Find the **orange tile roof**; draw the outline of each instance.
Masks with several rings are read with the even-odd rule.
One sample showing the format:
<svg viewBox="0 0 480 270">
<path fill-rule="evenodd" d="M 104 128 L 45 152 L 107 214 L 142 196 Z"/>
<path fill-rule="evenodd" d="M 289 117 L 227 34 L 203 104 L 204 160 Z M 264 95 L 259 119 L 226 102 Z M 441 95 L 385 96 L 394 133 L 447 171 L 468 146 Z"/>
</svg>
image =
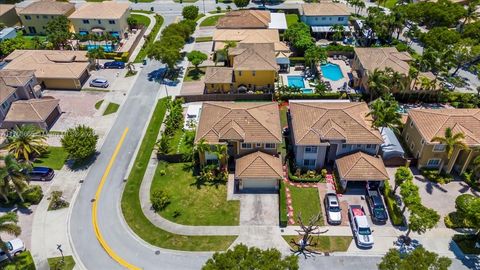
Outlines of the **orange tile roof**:
<svg viewBox="0 0 480 270">
<path fill-rule="evenodd" d="M 30 4 L 26 7 L 22 9 L 19 9 L 18 14 L 23 15 L 27 14 L 31 14 L 36 15 L 36 14 L 43 15 L 65 15 L 71 11 L 75 9 L 75 4 L 66 2 L 48 1 L 38 1 Z"/>
<path fill-rule="evenodd" d="M 274 49 L 274 45 L 271 43 L 267 43 L 261 44 L 257 43 L 253 44 L 241 43 L 234 48 L 230 49 L 229 54 L 234 56 L 233 65 L 233 70 L 248 70 L 246 71 L 255 70 L 278 70 L 279 68 L 277 63 L 275 54 Z"/>
<path fill-rule="evenodd" d="M 229 12 L 224 16 L 219 19 L 216 27 L 220 29 L 221 28 L 232 28 L 230 29 L 239 28 L 268 28 L 271 20 L 270 11 L 254 10 L 238 10 Z"/>
<path fill-rule="evenodd" d="M 394 47 L 363 48 L 358 48 L 354 48 L 355 53 L 361 64 L 363 68 L 371 72 L 372 72 L 376 69 L 383 70 L 388 67 L 402 74 L 408 75 L 409 69 L 409 64 L 408 62 L 412 60 L 411 56 L 406 52 L 400 52 Z"/>
<path fill-rule="evenodd" d="M 347 5 L 340 3 L 326 1 L 322 1 L 319 3 L 310 3 L 302 4 L 300 8 L 300 14 L 308 16 L 336 16 L 334 15 L 341 16 L 347 16 L 351 13 Z"/>
<path fill-rule="evenodd" d="M 281 159 L 272 155 L 267 154 L 260 151 L 257 151 L 237 159 L 236 158 L 235 178 L 242 178 L 273 179 L 281 179 L 283 176 L 283 172 Z"/>
<path fill-rule="evenodd" d="M 19 100 L 12 103 L 10 108 L 5 118 L 4 122 L 42 122 L 46 120 L 50 115 L 55 108 L 59 105 L 59 100 L 51 98 L 44 98 L 42 99 Z"/>
<path fill-rule="evenodd" d="M 336 159 L 336 167 L 339 173 L 340 179 L 348 181 L 383 181 L 389 179 L 389 176 L 386 170 L 383 162 L 381 158 L 374 157 L 370 155 L 360 152 L 356 153 L 352 154 Z"/>
</svg>

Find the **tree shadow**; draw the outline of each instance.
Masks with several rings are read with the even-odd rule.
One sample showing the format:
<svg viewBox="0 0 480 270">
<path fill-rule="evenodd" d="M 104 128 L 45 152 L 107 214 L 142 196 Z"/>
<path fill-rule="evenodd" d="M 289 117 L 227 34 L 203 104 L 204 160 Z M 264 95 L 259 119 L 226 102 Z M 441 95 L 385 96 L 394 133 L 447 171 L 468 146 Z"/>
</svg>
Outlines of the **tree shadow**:
<svg viewBox="0 0 480 270">
<path fill-rule="evenodd" d="M 67 160 L 66 164 L 70 170 L 75 171 L 73 172 L 82 171 L 88 169 L 92 163 L 93 164 L 96 160 L 97 158 L 100 153 L 99 152 L 95 152 L 92 156 L 83 160 Z"/>
<path fill-rule="evenodd" d="M 195 69 L 195 68 L 193 69 L 189 69 L 187 72 L 187 77 L 189 77 L 193 80 L 195 81 L 200 80 L 200 79 L 204 74 L 205 76 L 205 72 L 199 68 L 200 69 Z"/>
</svg>

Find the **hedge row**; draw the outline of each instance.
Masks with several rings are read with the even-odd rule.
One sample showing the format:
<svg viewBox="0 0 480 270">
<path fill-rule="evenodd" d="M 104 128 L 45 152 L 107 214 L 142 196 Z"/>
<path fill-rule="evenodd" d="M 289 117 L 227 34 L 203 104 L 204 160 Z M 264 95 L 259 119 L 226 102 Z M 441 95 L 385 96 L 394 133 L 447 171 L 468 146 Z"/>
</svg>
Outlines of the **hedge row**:
<svg viewBox="0 0 480 270">
<path fill-rule="evenodd" d="M 285 187 L 285 183 L 282 181 L 280 181 L 279 198 L 280 202 L 279 205 L 280 227 L 286 227 L 288 223 L 287 208 L 286 199 L 287 201 Z"/>
<path fill-rule="evenodd" d="M 395 196 L 392 191 L 392 190 L 388 181 L 384 181 L 384 187 L 383 191 L 387 209 L 391 220 L 392 224 L 396 226 L 400 226 L 404 224 L 404 218 L 401 210 L 397 203 Z"/>
</svg>

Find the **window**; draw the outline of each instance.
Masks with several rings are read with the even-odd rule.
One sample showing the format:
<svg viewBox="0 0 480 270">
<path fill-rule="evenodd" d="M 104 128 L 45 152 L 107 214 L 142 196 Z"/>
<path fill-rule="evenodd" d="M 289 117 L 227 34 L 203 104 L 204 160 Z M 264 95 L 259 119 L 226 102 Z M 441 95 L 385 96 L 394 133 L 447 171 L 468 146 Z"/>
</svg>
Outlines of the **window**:
<svg viewBox="0 0 480 270">
<path fill-rule="evenodd" d="M 83 24 L 89 24 L 89 20 L 82 20 Z"/>
<path fill-rule="evenodd" d="M 212 89 L 214 86 L 214 84 L 211 84 Z"/>
<path fill-rule="evenodd" d="M 31 20 L 31 16 L 25 15 L 25 19 L 27 20 Z"/>
<path fill-rule="evenodd" d="M 34 34 L 36 34 L 36 28 L 32 26 L 30 26 L 28 27 L 29 33 Z"/>
<path fill-rule="evenodd" d="M 304 152 L 307 153 L 317 153 L 317 147 L 315 146 L 306 146 Z"/>
<path fill-rule="evenodd" d="M 415 146 L 416 145 L 412 142 L 410 145 L 410 150 L 413 150 Z"/>
<path fill-rule="evenodd" d="M 38 19 L 41 17 L 38 15 L 35 17 Z"/>
<path fill-rule="evenodd" d="M 371 149 L 376 147 L 372 144 L 367 144 L 366 147 L 367 149 Z"/>
<path fill-rule="evenodd" d="M 361 144 L 357 144 L 356 146 L 357 148 L 361 148 L 362 147 Z"/>
<path fill-rule="evenodd" d="M 442 144 L 436 144 L 435 146 L 434 144 L 433 151 L 436 152 L 444 152 L 446 148 L 446 145 Z"/>
<path fill-rule="evenodd" d="M 207 159 L 206 162 L 207 165 L 216 165 L 218 164 L 218 160 L 216 159 Z"/>
<path fill-rule="evenodd" d="M 252 76 L 255 76 L 256 74 L 256 72 L 254 71 L 252 71 Z"/>
<path fill-rule="evenodd" d="M 322 17 L 322 21 L 326 20 L 326 17 Z"/>
<path fill-rule="evenodd" d="M 52 16 L 51 15 L 51 19 L 54 19 L 56 17 Z"/>
<path fill-rule="evenodd" d="M 265 149 L 275 149 L 276 147 L 277 146 L 273 143 L 266 143 L 265 145 Z"/>
<path fill-rule="evenodd" d="M 344 21 L 344 17 L 338 17 L 338 21 Z"/>
<path fill-rule="evenodd" d="M 440 164 L 440 159 L 429 159 L 427 163 L 427 166 L 430 167 L 438 167 Z"/>
<path fill-rule="evenodd" d="M 13 93 L 13 96 L 16 100 L 17 98 L 17 97 L 16 93 Z"/>
<path fill-rule="evenodd" d="M 304 159 L 304 166 L 309 167 L 314 167 L 316 163 L 316 160 L 314 159 Z"/>
<path fill-rule="evenodd" d="M 413 121 L 410 121 L 410 125 L 408 126 L 413 127 Z"/>
<path fill-rule="evenodd" d="M 262 146 L 262 144 L 260 143 L 256 143 L 256 147 L 258 148 Z"/>
<path fill-rule="evenodd" d="M 6 109 L 7 106 L 6 103 L 3 103 L 2 106 L 3 109 Z"/>
<path fill-rule="evenodd" d="M 405 141 L 406 140 L 407 143 L 409 140 L 409 134 L 407 134 L 406 137 Z"/>
<path fill-rule="evenodd" d="M 251 149 L 252 147 L 251 143 L 242 143 L 241 146 L 242 149 Z"/>
<path fill-rule="evenodd" d="M 48 16 L 47 15 L 43 15 L 42 18 L 44 19 L 48 19 Z"/>
<path fill-rule="evenodd" d="M 315 21 L 318 21 L 318 17 L 315 17 Z"/>
<path fill-rule="evenodd" d="M 101 24 L 101 20 L 97 20 L 97 23 L 100 24 Z"/>
<path fill-rule="evenodd" d="M 347 148 L 347 144 L 342 144 L 342 149 L 346 149 Z"/>
<path fill-rule="evenodd" d="M 423 138 L 421 141 L 422 146 L 423 144 L 424 146 L 425 141 Z"/>
<path fill-rule="evenodd" d="M 109 20 L 109 24 L 115 24 L 115 20 Z"/>
<path fill-rule="evenodd" d="M 417 152 L 416 156 L 417 160 L 420 156 L 420 152 Z"/>
<path fill-rule="evenodd" d="M 238 76 L 242 76 L 242 71 L 238 71 Z"/>
</svg>

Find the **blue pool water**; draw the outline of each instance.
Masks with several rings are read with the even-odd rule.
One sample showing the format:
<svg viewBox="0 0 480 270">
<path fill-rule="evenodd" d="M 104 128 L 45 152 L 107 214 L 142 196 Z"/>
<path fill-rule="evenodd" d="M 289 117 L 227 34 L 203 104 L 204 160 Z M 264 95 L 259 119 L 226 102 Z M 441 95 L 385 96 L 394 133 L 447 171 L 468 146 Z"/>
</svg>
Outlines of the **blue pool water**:
<svg viewBox="0 0 480 270">
<path fill-rule="evenodd" d="M 321 70 L 322 72 L 324 77 L 333 81 L 336 81 L 344 77 L 339 66 L 335 64 L 327 63 L 329 64 L 321 65 Z"/>
<path fill-rule="evenodd" d="M 88 51 L 99 48 L 100 46 L 103 47 L 104 51 L 107 52 L 111 52 L 115 51 L 113 49 L 113 45 L 110 44 L 102 45 L 89 44 L 88 43 L 87 48 Z"/>
<path fill-rule="evenodd" d="M 312 94 L 313 93 L 313 89 L 307 88 L 302 88 L 301 90 L 303 94 Z"/>
<path fill-rule="evenodd" d="M 305 87 L 303 77 L 301 76 L 287 76 L 288 81 L 288 85 L 291 86 L 300 88 L 304 88 Z"/>
</svg>

